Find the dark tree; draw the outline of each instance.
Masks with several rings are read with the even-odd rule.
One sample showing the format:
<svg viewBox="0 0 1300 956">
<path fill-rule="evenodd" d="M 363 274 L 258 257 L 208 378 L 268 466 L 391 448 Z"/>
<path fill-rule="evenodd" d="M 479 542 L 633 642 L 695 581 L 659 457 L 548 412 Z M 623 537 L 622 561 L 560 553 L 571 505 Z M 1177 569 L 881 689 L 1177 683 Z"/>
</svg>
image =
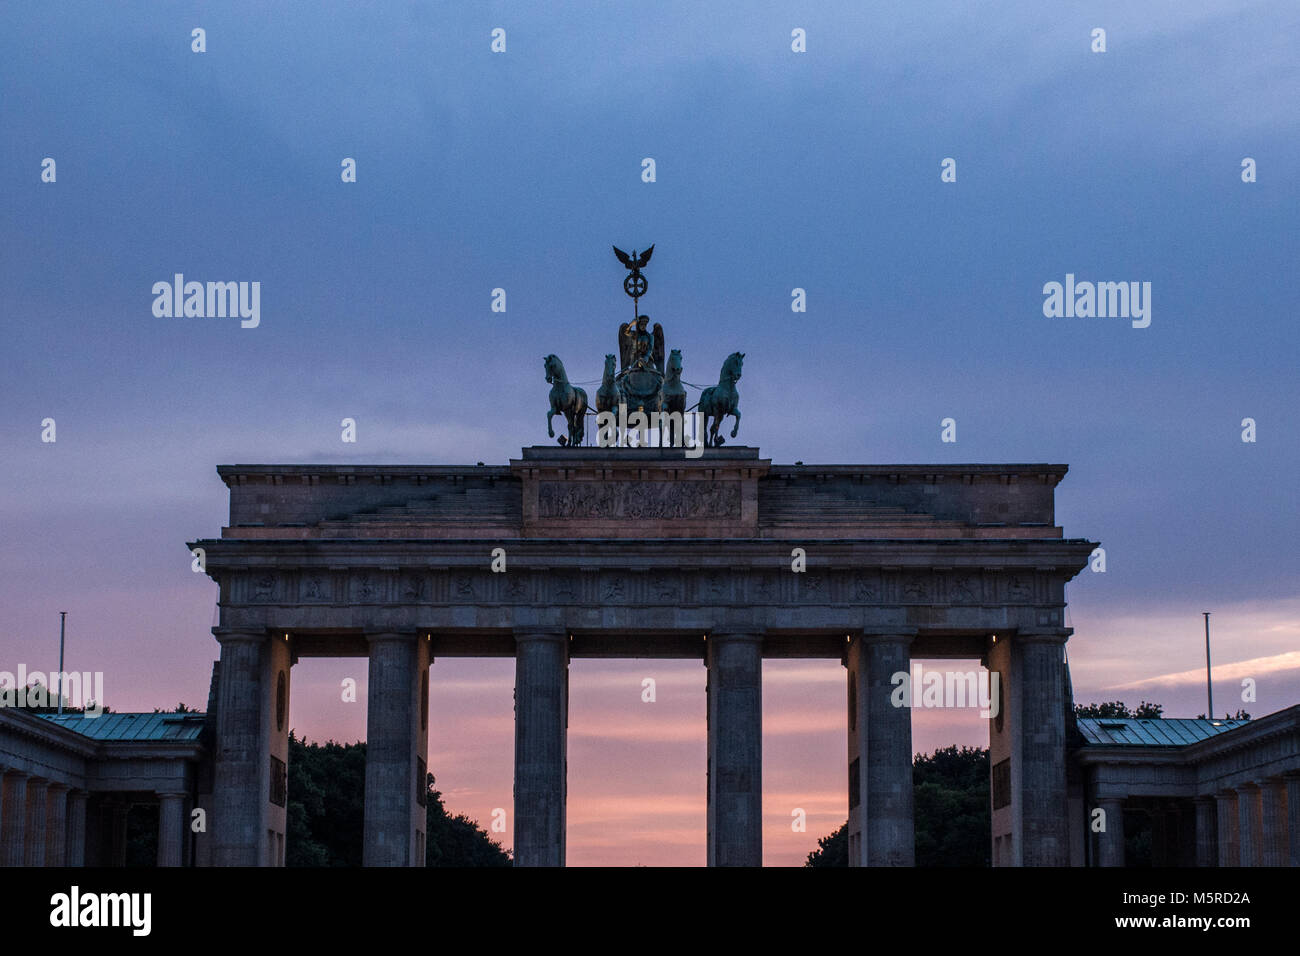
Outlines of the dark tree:
<svg viewBox="0 0 1300 956">
<path fill-rule="evenodd" d="M 428 774 L 426 804 L 427 814 L 426 867 L 512 867 L 512 856 L 472 819 L 463 814 L 449 815 L 442 801 L 441 793 L 434 788 L 434 774 Z"/>
<path fill-rule="evenodd" d="M 25 700 L 23 710 L 27 713 L 42 715 L 58 714 L 60 697 L 63 701 L 63 715 L 80 714 L 86 713 L 82 707 L 74 706 L 70 698 L 62 692 L 62 688 L 56 693 L 55 689 L 47 686 L 44 680 L 37 678 L 31 681 L 24 690 Z M 102 705 L 102 713 L 112 713 L 111 708 Z M 16 695 L 17 688 L 10 688 L 9 692 Z M 35 704 L 36 700 L 44 700 L 45 704 Z M 93 702 L 99 705 L 103 702 Z"/>
<path fill-rule="evenodd" d="M 991 819 L 989 781 L 989 753 L 987 748 L 958 747 L 954 746 L 937 750 L 930 756 L 916 755 L 913 775 L 916 867 L 974 867 L 989 866 L 991 862 Z"/>
<path fill-rule="evenodd" d="M 309 744 L 301 740 L 291 731 L 289 741 L 286 860 L 287 866 L 345 867 L 362 865 L 365 765 L 365 746 L 363 742 L 343 745 L 330 740 L 324 744 Z"/>
<path fill-rule="evenodd" d="M 809 854 L 805 866 L 810 867 L 848 867 L 848 857 L 847 822 L 831 834 L 818 840 L 819 849 Z"/>
<path fill-rule="evenodd" d="M 1143 719 L 1160 719 L 1163 715 L 1163 705 L 1142 701 L 1131 711 L 1123 701 L 1113 701 L 1093 704 L 1075 704 L 1075 717 L 1082 718 L 1122 719 L 1126 718 Z"/>
</svg>

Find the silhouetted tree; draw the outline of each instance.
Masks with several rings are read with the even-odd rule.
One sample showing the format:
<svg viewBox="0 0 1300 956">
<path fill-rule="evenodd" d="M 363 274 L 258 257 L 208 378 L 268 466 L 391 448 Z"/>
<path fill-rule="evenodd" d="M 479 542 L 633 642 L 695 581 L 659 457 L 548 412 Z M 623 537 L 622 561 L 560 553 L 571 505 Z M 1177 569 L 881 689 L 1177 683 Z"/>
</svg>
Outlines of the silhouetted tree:
<svg viewBox="0 0 1300 956">
<path fill-rule="evenodd" d="M 1131 711 L 1125 703 L 1117 701 L 1089 704 L 1075 704 L 1075 717 L 1080 718 L 1101 718 L 1122 719 L 1126 718 L 1143 719 L 1160 719 L 1163 715 L 1163 705 L 1142 701 Z"/>
<path fill-rule="evenodd" d="M 805 866 L 810 867 L 848 867 L 848 853 L 847 822 L 829 835 L 818 839 L 819 849 L 809 854 Z"/>
<path fill-rule="evenodd" d="M 362 862 L 366 743 L 342 744 L 332 741 L 321 744 L 309 744 L 301 740 L 291 731 L 289 738 L 286 866 L 340 867 L 360 866 Z"/>
<path fill-rule="evenodd" d="M 24 703 L 22 710 L 27 713 L 42 715 L 58 714 L 59 710 L 59 699 L 63 698 L 63 715 L 86 713 L 82 707 L 74 706 L 71 699 L 64 693 L 62 687 L 57 694 L 54 688 L 47 686 L 43 679 L 37 677 L 29 682 L 24 690 Z M 13 696 L 16 705 L 17 688 L 7 687 L 8 694 Z M 110 713 L 112 709 L 104 705 L 101 713 Z"/>
<path fill-rule="evenodd" d="M 1243 709 L 1239 709 L 1237 713 L 1233 715 L 1228 715 L 1225 711 L 1225 720 L 1251 720 L 1251 715 Z M 1198 719 L 1205 719 L 1205 713 L 1197 714 Z"/>
<path fill-rule="evenodd" d="M 472 819 L 463 814 L 449 815 L 443 803 L 441 794 L 434 786 L 434 775 L 430 773 L 426 779 L 426 818 L 427 824 L 426 867 L 512 867 L 512 855 L 507 851 Z"/>
<path fill-rule="evenodd" d="M 987 748 L 959 747 L 953 746 L 936 750 L 929 756 L 918 754 L 914 760 L 913 781 L 916 867 L 968 867 L 989 866 L 991 861 L 991 829 L 989 752 Z"/>
</svg>

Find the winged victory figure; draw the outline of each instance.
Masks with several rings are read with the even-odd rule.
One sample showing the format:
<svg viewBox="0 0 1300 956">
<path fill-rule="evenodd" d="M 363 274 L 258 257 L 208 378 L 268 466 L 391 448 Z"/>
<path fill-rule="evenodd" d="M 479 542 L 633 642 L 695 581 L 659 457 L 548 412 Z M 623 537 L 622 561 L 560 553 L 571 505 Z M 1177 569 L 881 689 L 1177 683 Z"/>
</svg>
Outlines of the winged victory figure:
<svg viewBox="0 0 1300 956">
<path fill-rule="evenodd" d="M 665 370 L 665 336 L 660 323 L 655 323 L 652 330 L 647 329 L 649 318 L 645 315 L 639 315 L 635 323 L 622 323 L 619 327 L 619 346 L 622 370 L 633 368 L 653 368 L 662 375 Z"/>
</svg>

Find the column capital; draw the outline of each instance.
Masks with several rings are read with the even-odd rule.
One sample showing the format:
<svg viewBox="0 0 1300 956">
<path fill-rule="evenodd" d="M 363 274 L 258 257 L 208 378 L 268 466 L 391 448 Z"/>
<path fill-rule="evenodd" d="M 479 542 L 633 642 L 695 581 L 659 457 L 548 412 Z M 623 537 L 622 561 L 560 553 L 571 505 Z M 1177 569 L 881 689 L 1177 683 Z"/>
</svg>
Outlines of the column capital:
<svg viewBox="0 0 1300 956">
<path fill-rule="evenodd" d="M 255 643 L 262 643 L 268 641 L 270 637 L 269 631 L 243 630 L 217 626 L 211 628 L 212 635 L 220 644 Z"/>
<path fill-rule="evenodd" d="M 370 646 L 379 643 L 412 643 L 425 636 L 426 632 L 421 630 L 398 631 L 390 630 L 377 630 L 373 631 L 366 631 L 364 635 L 365 639 Z"/>
<path fill-rule="evenodd" d="M 858 628 L 855 633 L 865 636 L 898 636 L 915 637 L 918 633 L 918 628 L 904 625 L 871 625 Z"/>
<path fill-rule="evenodd" d="M 910 645 L 918 634 L 917 628 L 901 627 L 867 627 L 858 630 L 855 636 L 857 640 L 867 644 L 886 644 L 893 643 Z"/>
<path fill-rule="evenodd" d="M 567 642 L 568 634 L 564 628 L 547 628 L 534 626 L 515 628 L 512 633 L 516 643 L 521 643 L 541 641 Z"/>
<path fill-rule="evenodd" d="M 68 784 L 57 781 L 51 781 L 48 785 L 48 790 L 55 791 L 71 791 L 73 788 Z"/>
<path fill-rule="evenodd" d="M 721 628 L 716 630 L 711 629 L 707 635 L 706 640 L 718 642 L 726 641 L 731 642 L 752 642 L 761 644 L 764 639 L 763 628 Z"/>
<path fill-rule="evenodd" d="M 1060 627 L 1062 628 L 1023 628 L 1015 631 L 1015 640 L 1020 643 L 1036 643 L 1064 645 L 1073 633 L 1073 628 Z"/>
</svg>

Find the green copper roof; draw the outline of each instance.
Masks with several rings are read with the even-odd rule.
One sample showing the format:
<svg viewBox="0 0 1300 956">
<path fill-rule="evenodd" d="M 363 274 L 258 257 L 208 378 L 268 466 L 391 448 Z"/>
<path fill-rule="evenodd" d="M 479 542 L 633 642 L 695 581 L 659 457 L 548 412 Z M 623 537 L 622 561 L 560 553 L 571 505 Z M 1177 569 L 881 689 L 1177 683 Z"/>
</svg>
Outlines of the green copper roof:
<svg viewBox="0 0 1300 956">
<path fill-rule="evenodd" d="M 1078 718 L 1078 728 L 1090 745 L 1111 746 L 1182 746 L 1198 742 L 1249 723 L 1245 720 L 1190 718 L 1168 718 L 1148 719 L 1126 718 Z"/>
<path fill-rule="evenodd" d="M 92 739 L 105 741 L 196 740 L 201 732 L 205 715 L 201 713 L 105 713 L 97 717 L 89 717 L 82 714 L 46 715 L 40 716 L 63 727 Z"/>
</svg>

